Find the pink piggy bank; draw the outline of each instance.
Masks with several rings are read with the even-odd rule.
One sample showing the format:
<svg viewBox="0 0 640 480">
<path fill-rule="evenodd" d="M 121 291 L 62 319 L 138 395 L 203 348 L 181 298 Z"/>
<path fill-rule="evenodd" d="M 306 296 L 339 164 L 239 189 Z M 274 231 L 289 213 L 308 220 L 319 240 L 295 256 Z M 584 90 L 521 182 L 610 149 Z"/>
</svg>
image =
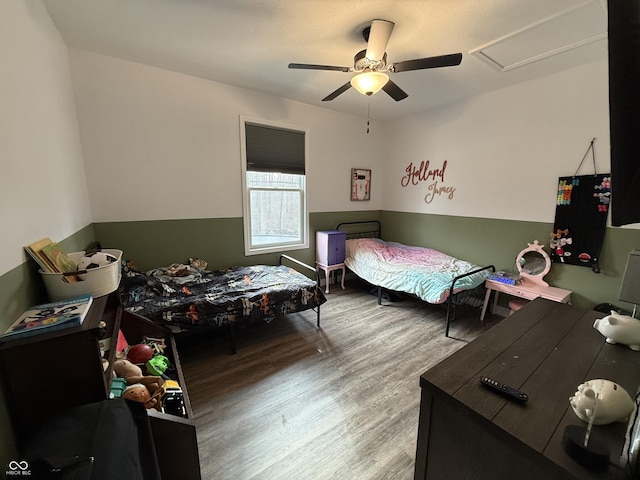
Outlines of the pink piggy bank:
<svg viewBox="0 0 640 480">
<path fill-rule="evenodd" d="M 620 343 L 626 345 L 631 349 L 635 351 L 640 351 L 640 320 L 633 317 L 622 315 L 612 311 L 610 315 L 603 318 L 595 320 L 593 327 L 606 337 L 606 341 L 611 344 Z"/>
</svg>

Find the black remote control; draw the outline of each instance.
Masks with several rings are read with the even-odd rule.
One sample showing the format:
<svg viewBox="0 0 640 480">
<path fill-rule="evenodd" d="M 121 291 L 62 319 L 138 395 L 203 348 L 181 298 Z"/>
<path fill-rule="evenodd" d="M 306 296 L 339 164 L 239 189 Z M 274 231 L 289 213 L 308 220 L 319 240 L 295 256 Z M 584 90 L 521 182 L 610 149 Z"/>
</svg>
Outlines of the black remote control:
<svg viewBox="0 0 640 480">
<path fill-rule="evenodd" d="M 486 376 L 480 377 L 480 382 L 484 385 L 504 395 L 510 399 L 518 402 L 523 403 L 528 401 L 528 395 L 514 388 L 499 382 Z"/>
</svg>

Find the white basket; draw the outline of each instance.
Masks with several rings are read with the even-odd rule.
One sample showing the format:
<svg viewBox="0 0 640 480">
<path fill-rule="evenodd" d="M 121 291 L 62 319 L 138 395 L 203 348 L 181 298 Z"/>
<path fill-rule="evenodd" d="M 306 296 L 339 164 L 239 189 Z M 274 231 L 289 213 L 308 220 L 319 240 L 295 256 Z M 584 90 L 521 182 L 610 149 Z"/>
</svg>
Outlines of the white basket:
<svg viewBox="0 0 640 480">
<path fill-rule="evenodd" d="M 84 295 L 90 295 L 94 298 L 108 294 L 116 290 L 119 286 L 121 275 L 121 262 L 123 251 L 114 249 L 102 249 L 103 252 L 110 254 L 117 258 L 117 261 L 110 264 L 86 270 L 86 272 L 76 277 L 78 281 L 67 281 L 69 274 L 65 275 L 61 273 L 51 273 L 40 270 L 50 301 L 55 301 L 72 298 Z M 84 255 L 85 252 L 72 252 L 67 255 L 77 264 Z"/>
</svg>

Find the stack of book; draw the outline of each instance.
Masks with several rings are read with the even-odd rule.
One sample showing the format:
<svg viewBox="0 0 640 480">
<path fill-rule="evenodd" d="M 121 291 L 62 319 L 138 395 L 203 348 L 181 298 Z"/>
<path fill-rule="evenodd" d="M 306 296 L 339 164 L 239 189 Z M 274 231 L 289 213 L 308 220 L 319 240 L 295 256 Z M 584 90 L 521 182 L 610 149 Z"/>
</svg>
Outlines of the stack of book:
<svg viewBox="0 0 640 480">
<path fill-rule="evenodd" d="M 4 334 L 0 335 L 0 342 L 3 342 L 15 339 L 72 327 L 81 325 L 85 318 L 93 301 L 92 296 L 87 295 L 70 299 L 34 306 L 29 308 L 8 328 Z"/>
<path fill-rule="evenodd" d="M 524 279 L 519 275 L 511 272 L 503 271 L 498 271 L 489 275 L 489 280 L 510 285 L 518 285 L 522 283 Z"/>
<path fill-rule="evenodd" d="M 44 272 L 55 273 L 65 273 L 77 271 L 77 265 L 64 251 L 60 245 L 48 238 L 43 239 L 24 247 L 29 254 L 38 264 Z M 65 277 L 65 280 L 72 282 L 78 280 L 74 275 Z"/>
</svg>

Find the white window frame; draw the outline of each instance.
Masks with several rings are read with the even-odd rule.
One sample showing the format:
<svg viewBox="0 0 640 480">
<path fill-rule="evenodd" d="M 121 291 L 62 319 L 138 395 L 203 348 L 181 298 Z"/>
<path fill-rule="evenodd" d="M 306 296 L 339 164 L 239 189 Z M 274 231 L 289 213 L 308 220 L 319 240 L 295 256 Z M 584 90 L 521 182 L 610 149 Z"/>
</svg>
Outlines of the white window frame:
<svg viewBox="0 0 640 480">
<path fill-rule="evenodd" d="M 241 164 L 243 203 L 244 248 L 246 256 L 310 248 L 309 247 L 309 215 L 307 207 L 307 167 L 309 136 L 308 129 L 303 127 L 240 115 Z M 305 133 L 305 172 L 302 189 L 287 189 L 283 188 L 274 190 L 299 191 L 301 196 L 301 223 L 302 239 L 291 242 L 283 242 L 266 246 L 252 244 L 251 209 L 250 195 L 252 190 L 265 190 L 257 187 L 251 188 L 247 185 L 246 128 L 246 123 L 262 125 Z"/>
</svg>

